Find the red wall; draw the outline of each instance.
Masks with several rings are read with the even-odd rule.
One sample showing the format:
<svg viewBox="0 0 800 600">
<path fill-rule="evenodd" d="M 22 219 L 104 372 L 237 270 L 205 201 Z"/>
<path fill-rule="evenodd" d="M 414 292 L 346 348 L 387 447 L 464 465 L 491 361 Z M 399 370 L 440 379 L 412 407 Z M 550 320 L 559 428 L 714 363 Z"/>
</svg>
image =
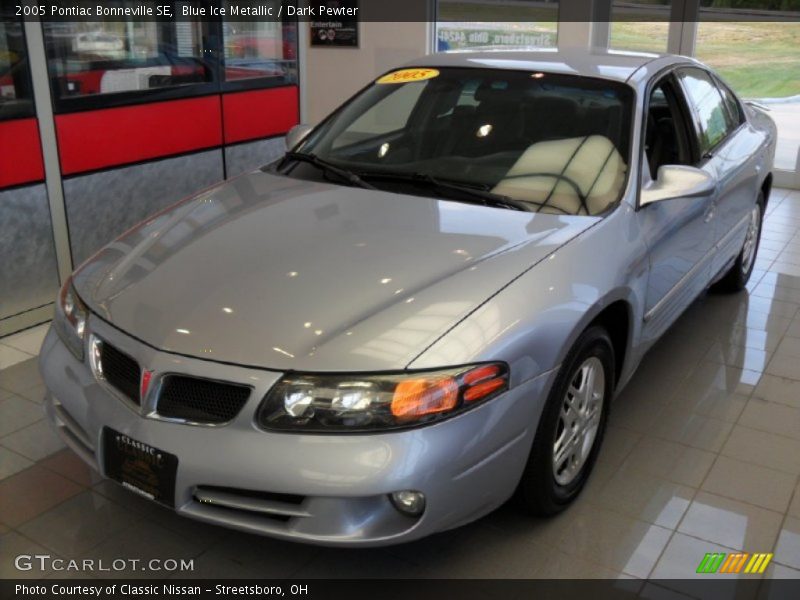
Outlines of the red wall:
<svg viewBox="0 0 800 600">
<path fill-rule="evenodd" d="M 232 93 L 223 96 L 224 139 L 226 144 L 284 134 L 299 121 L 298 100 L 298 88 L 293 86 L 281 88 Z"/>
<path fill-rule="evenodd" d="M 37 118 L 28 118 L 5 121 L 0 121 L 0 168 L 0 188 L 41 181 L 45 178 Z"/>
<path fill-rule="evenodd" d="M 285 134 L 298 120 L 298 90 L 296 86 L 175 100 L 57 115 L 55 119 L 62 173 L 69 175 L 206 149 L 228 144 Z"/>
</svg>

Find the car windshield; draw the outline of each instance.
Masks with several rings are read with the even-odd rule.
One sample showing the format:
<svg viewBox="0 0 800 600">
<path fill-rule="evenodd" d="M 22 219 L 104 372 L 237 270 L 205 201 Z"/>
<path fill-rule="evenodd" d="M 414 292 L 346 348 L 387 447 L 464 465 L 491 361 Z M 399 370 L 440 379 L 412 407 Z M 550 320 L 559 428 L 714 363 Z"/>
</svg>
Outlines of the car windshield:
<svg viewBox="0 0 800 600">
<path fill-rule="evenodd" d="M 450 197 L 461 201 L 473 201 L 518 209 L 572 215 L 597 215 L 618 202 L 625 184 L 629 152 L 633 91 L 627 85 L 601 79 L 539 72 L 468 68 L 421 68 L 398 70 L 378 79 L 321 125 L 281 163 L 280 169 L 294 177 L 318 178 L 385 190 Z"/>
</svg>

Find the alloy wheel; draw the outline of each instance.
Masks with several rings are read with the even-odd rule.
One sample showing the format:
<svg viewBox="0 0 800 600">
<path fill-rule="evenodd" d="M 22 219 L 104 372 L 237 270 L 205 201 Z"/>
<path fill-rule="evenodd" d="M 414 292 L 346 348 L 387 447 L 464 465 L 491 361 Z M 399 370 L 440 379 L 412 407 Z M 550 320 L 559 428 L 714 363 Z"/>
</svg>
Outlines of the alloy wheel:
<svg viewBox="0 0 800 600">
<path fill-rule="evenodd" d="M 741 266 L 743 275 L 748 273 L 754 261 L 758 242 L 761 223 L 761 208 L 759 204 L 756 204 L 751 212 L 744 244 L 742 251 L 742 257 Z"/>
<path fill-rule="evenodd" d="M 605 373 L 602 362 L 595 356 L 586 359 L 575 372 L 563 400 L 554 439 L 552 458 L 553 475 L 558 484 L 564 486 L 569 484 L 576 478 L 591 452 L 597 435 L 604 406 L 605 386 Z"/>
</svg>

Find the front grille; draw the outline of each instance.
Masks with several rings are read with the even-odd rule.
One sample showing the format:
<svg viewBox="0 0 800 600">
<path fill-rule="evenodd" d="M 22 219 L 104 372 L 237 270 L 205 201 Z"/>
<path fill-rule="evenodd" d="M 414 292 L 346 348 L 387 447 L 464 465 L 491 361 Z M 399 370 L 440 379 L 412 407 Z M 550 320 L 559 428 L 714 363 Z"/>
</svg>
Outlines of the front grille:
<svg viewBox="0 0 800 600">
<path fill-rule="evenodd" d="M 112 386 L 136 404 L 140 404 L 139 389 L 141 377 L 141 368 L 135 360 L 106 342 L 102 342 L 100 352 L 100 360 L 103 378 Z"/>
<path fill-rule="evenodd" d="M 245 386 L 177 375 L 168 375 L 164 379 L 159 396 L 157 411 L 160 416 L 210 424 L 227 422 L 234 418 L 243 407 L 250 395 L 251 389 Z"/>
</svg>

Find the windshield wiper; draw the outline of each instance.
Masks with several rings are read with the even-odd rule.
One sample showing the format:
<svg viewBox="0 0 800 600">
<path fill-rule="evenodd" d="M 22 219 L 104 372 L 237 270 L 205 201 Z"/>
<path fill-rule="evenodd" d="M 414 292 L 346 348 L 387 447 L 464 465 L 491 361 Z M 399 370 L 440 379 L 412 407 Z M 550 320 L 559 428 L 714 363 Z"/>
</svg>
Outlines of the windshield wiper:
<svg viewBox="0 0 800 600">
<path fill-rule="evenodd" d="M 426 173 L 401 173 L 369 171 L 362 173 L 361 177 L 366 178 L 401 181 L 426 185 L 441 193 L 447 192 L 452 199 L 489 206 L 529 212 L 529 209 L 525 203 L 514 200 L 507 196 L 493 193 L 485 189 L 477 188 L 469 184 L 442 179 Z M 461 196 L 461 198 L 452 198 L 453 194 Z"/>
<path fill-rule="evenodd" d="M 285 153 L 285 158 L 301 162 L 305 162 L 317 167 L 325 173 L 332 173 L 343 179 L 353 185 L 372 190 L 376 190 L 377 188 L 363 180 L 359 175 L 352 171 L 345 169 L 309 153 L 295 152 L 290 151 Z"/>
</svg>

